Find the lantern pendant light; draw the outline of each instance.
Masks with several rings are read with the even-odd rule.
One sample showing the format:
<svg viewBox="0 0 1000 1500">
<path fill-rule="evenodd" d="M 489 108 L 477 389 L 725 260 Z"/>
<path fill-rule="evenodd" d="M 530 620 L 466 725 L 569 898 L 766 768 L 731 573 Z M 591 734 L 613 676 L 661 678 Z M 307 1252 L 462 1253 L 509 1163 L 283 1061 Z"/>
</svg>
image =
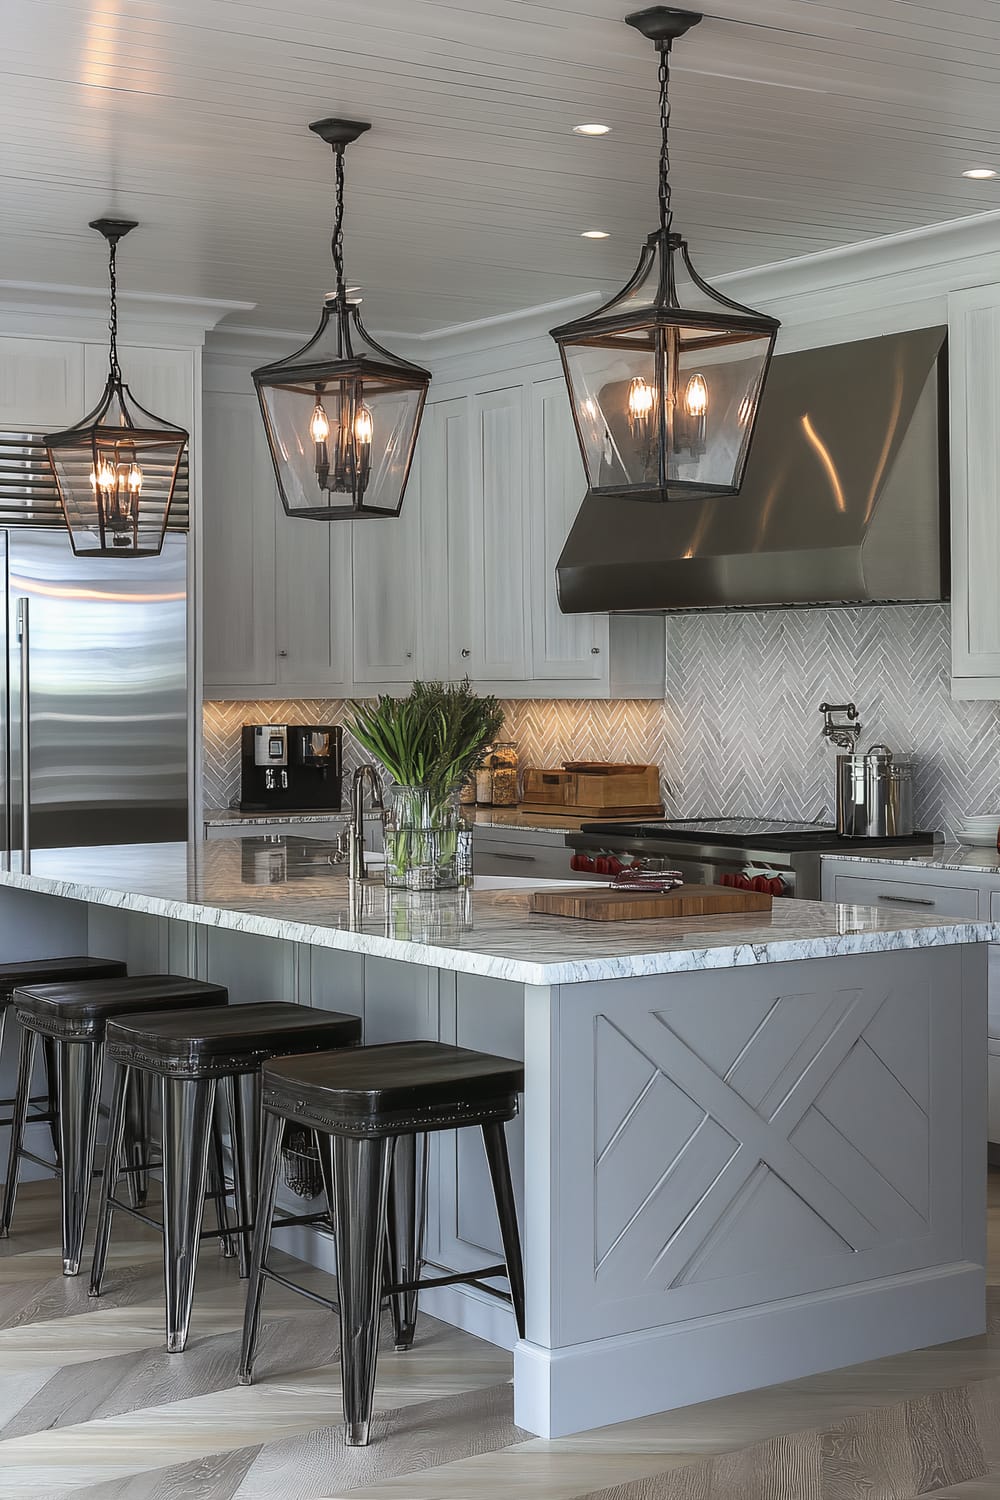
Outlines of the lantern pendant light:
<svg viewBox="0 0 1000 1500">
<path fill-rule="evenodd" d="M 398 516 L 411 465 L 416 438 L 430 380 L 429 372 L 381 347 L 363 328 L 358 304 L 349 300 L 345 285 L 343 242 L 345 148 L 371 127 L 368 123 L 333 118 L 315 122 L 309 127 L 333 148 L 336 159 L 336 210 L 332 247 L 336 279 L 336 292 L 326 300 L 317 332 L 301 350 L 253 372 L 283 508 L 289 516 L 320 520 Z"/>
<path fill-rule="evenodd" d="M 117 290 L 116 255 L 118 242 L 136 226 L 135 221 L 99 219 L 89 225 L 106 239 L 109 247 L 110 314 L 109 373 L 100 404 L 72 428 L 44 437 L 74 553 L 83 556 L 127 557 L 157 555 L 161 550 L 188 433 L 182 428 L 150 413 L 138 404 L 123 380 L 117 349 Z"/>
<path fill-rule="evenodd" d="M 627 16 L 625 21 L 655 43 L 659 56 L 661 147 L 659 173 L 659 228 L 648 237 L 633 277 L 614 298 L 590 314 L 551 331 L 559 348 L 591 494 L 661 501 L 706 498 L 738 493 L 752 442 L 760 400 L 779 325 L 777 320 L 733 301 L 706 283 L 694 269 L 685 240 L 674 231 L 669 178 L 669 60 L 672 43 L 703 18 L 698 13 L 659 6 Z"/>
</svg>

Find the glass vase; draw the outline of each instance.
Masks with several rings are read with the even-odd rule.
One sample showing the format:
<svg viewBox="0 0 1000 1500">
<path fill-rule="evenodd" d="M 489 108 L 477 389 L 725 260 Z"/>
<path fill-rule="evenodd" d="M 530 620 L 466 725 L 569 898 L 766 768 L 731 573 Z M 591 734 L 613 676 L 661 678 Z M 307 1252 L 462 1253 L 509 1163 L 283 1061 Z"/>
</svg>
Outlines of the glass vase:
<svg viewBox="0 0 1000 1500">
<path fill-rule="evenodd" d="M 459 809 L 458 787 L 444 793 L 424 785 L 408 786 L 395 784 L 387 790 L 385 814 L 385 885 L 390 888 L 417 891 L 431 891 L 458 888 L 460 881 L 459 856 L 465 830 Z"/>
</svg>

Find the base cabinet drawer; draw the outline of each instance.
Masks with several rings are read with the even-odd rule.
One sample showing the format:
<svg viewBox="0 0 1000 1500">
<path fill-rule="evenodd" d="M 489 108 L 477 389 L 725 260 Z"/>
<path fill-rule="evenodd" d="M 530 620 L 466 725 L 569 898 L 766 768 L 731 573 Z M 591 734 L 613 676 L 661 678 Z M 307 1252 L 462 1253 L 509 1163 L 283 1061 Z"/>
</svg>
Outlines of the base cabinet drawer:
<svg viewBox="0 0 1000 1500">
<path fill-rule="evenodd" d="M 889 910 L 907 910 L 933 915 L 974 919 L 978 918 L 979 896 L 977 887 L 923 883 L 893 877 L 838 875 L 835 880 L 833 899 L 838 902 L 879 907 Z"/>
<path fill-rule="evenodd" d="M 593 879 L 585 874 L 578 874 L 569 868 L 571 851 L 564 846 L 554 846 L 517 839 L 505 841 L 482 839 L 474 834 L 473 843 L 473 869 L 475 875 L 527 878 L 536 877 L 542 880 L 556 880 Z"/>
</svg>

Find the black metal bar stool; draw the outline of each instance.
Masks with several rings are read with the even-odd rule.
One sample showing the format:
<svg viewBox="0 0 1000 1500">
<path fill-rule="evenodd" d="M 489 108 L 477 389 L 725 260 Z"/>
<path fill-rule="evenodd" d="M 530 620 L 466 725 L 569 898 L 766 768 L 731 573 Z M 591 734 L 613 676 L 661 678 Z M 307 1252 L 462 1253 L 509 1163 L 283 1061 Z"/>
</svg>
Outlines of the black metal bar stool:
<svg viewBox="0 0 1000 1500">
<path fill-rule="evenodd" d="M 105 1029 L 110 1019 L 133 1011 L 168 1010 L 194 1006 L 226 1007 L 229 993 L 224 987 L 180 976 L 146 975 L 134 977 L 115 977 L 20 987 L 14 993 L 12 1006 L 22 1033 L 6 1180 L 0 1212 L 0 1238 L 8 1237 L 13 1217 L 21 1158 L 40 1160 L 23 1147 L 36 1043 L 39 1036 L 51 1042 L 55 1051 L 58 1104 L 58 1166 L 60 1170 L 63 1274 L 78 1275 L 82 1253 L 97 1135 Z"/>
<path fill-rule="evenodd" d="M 324 1181 L 335 1231 L 345 1432 L 348 1446 L 368 1443 L 375 1382 L 380 1306 L 384 1294 L 391 1300 L 397 1341 L 412 1337 L 411 1313 L 398 1302 L 425 1287 L 466 1283 L 503 1297 L 483 1279 L 507 1276 L 519 1336 L 524 1337 L 524 1285 L 520 1244 L 504 1126 L 516 1114 L 525 1074 L 521 1063 L 429 1040 L 364 1047 L 345 1053 L 291 1058 L 264 1066 L 262 1097 L 264 1120 L 259 1199 L 245 1317 L 239 1382 L 251 1384 L 264 1281 L 274 1279 L 335 1311 L 337 1304 L 295 1284 L 266 1266 L 285 1121 L 317 1131 Z M 413 1273 L 383 1281 L 383 1256 L 390 1224 L 389 1207 L 394 1155 L 407 1141 L 425 1133 L 477 1125 L 482 1127 L 506 1262 L 475 1271 L 421 1279 L 419 1249 Z M 408 1158 L 405 1181 L 393 1195 L 396 1211 L 390 1258 L 400 1264 L 414 1242 L 415 1209 Z"/>
<path fill-rule="evenodd" d="M 237 1005 L 224 1012 L 181 1011 L 170 1015 L 133 1015 L 109 1024 L 104 1051 L 113 1069 L 107 1169 L 102 1183 L 90 1293 L 101 1295 L 113 1213 L 118 1208 L 163 1231 L 167 1350 L 181 1353 L 188 1339 L 205 1195 L 209 1140 L 218 1080 L 228 1080 L 233 1153 L 233 1172 L 243 1275 L 249 1272 L 249 1238 L 254 1219 L 259 1154 L 260 1072 L 263 1061 L 278 1056 L 354 1046 L 361 1038 L 361 1022 L 357 1017 L 293 1003 L 267 1002 Z M 129 1080 L 136 1070 L 160 1078 L 164 1214 L 161 1225 L 114 1196 L 122 1145 Z M 316 1214 L 282 1222 L 315 1222 Z"/>
<path fill-rule="evenodd" d="M 123 976 L 128 973 L 125 962 L 84 956 L 67 957 L 27 960 L 0 965 L 0 1057 L 3 1049 L 7 1013 L 15 989 L 22 986 Z M 54 1153 L 58 1153 L 57 1100 L 56 1071 L 54 1047 L 48 1039 L 42 1039 L 46 1086 L 46 1094 L 29 1097 L 28 1103 L 33 1112 L 28 1119 L 28 1124 L 49 1123 Z M 11 1108 L 15 1102 L 15 1097 L 0 1099 L 0 1108 Z M 12 1117 L 0 1120 L 0 1127 L 12 1125 Z"/>
</svg>

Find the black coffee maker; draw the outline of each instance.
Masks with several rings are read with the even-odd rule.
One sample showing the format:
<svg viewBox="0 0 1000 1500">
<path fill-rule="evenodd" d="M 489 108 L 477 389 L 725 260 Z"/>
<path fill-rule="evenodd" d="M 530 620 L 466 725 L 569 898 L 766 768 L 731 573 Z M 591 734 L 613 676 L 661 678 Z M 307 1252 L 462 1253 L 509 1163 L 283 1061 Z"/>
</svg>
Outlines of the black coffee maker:
<svg viewBox="0 0 1000 1500">
<path fill-rule="evenodd" d="M 240 811 L 307 812 L 340 810 L 342 789 L 342 729 L 338 726 L 286 725 L 244 725 L 242 731 L 241 786 Z"/>
</svg>

